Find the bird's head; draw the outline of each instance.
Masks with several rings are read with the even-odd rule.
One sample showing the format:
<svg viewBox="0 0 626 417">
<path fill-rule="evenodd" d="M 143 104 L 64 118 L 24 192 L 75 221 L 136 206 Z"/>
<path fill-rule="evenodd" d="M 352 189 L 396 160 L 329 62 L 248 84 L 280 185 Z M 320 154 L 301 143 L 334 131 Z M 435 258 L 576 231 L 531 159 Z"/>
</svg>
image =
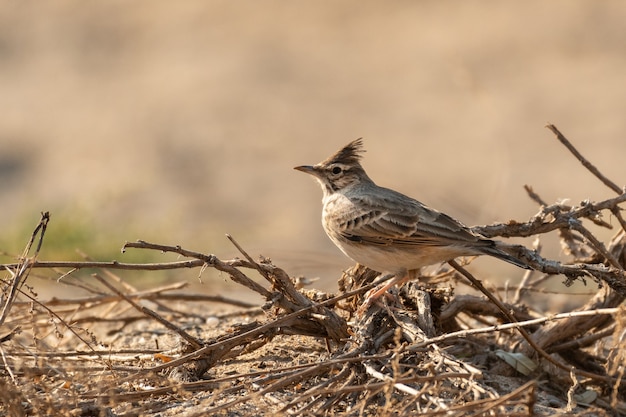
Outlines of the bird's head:
<svg viewBox="0 0 626 417">
<path fill-rule="evenodd" d="M 344 190 L 365 181 L 371 181 L 360 164 L 361 154 L 364 152 L 362 139 L 360 138 L 351 142 L 323 161 L 315 165 L 296 166 L 294 169 L 313 175 L 321 185 L 325 196 Z"/>
</svg>

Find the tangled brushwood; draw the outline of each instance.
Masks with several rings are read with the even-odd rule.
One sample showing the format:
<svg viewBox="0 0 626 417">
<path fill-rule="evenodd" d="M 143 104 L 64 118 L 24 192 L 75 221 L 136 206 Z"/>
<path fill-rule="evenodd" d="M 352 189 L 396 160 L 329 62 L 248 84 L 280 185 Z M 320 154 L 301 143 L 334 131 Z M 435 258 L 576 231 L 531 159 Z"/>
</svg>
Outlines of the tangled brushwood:
<svg viewBox="0 0 626 417">
<path fill-rule="evenodd" d="M 570 260 L 560 263 L 540 256 L 540 247 L 510 246 L 511 253 L 533 266 L 516 285 L 499 289 L 486 284 L 460 260 L 432 269 L 364 309 L 360 307 L 367 292 L 389 279 L 358 265 L 342 274 L 339 295 L 300 288 L 305 280 L 293 278 L 266 258 L 254 259 L 229 235 L 229 239 L 243 257 L 227 260 L 177 247 L 139 241 L 125 244 L 124 250 L 147 250 L 175 253 L 181 260 L 166 263 L 128 264 L 112 261 L 51 262 L 37 260 L 50 216 L 44 213 L 18 263 L 2 265 L 6 272 L 0 304 L 0 415 L 132 416 L 141 415 L 180 416 L 285 414 L 358 416 L 362 415 L 489 416 L 574 415 L 605 416 L 626 415 L 624 372 L 626 368 L 626 315 L 620 306 L 626 295 L 626 225 L 619 206 L 626 200 L 626 193 L 592 166 L 552 124 L 554 135 L 603 183 L 618 195 L 613 199 L 570 206 L 561 203 L 548 205 L 528 186 L 528 195 L 542 207 L 528 222 L 514 222 L 474 228 L 486 237 L 529 237 L 555 232 Z M 123 272 L 213 267 L 238 284 L 263 297 L 265 304 L 259 307 L 239 300 L 181 292 L 182 284 L 138 291 L 114 270 Z M 565 278 L 564 287 L 582 279 L 590 290 L 583 306 L 572 311 L 554 311 L 551 305 L 542 308 L 529 303 L 526 294 L 543 291 L 547 278 L 558 275 Z M 79 285 L 91 295 L 82 298 L 39 300 L 26 278 L 43 268 L 53 272 L 66 284 Z M 620 227 L 608 243 L 598 239 L 588 226 L 612 227 L 605 219 L 613 217 Z M 230 308 L 208 312 L 212 303 L 230 304 Z M 86 269 L 98 271 L 86 276 Z M 472 290 L 460 291 L 465 284 Z"/>
</svg>

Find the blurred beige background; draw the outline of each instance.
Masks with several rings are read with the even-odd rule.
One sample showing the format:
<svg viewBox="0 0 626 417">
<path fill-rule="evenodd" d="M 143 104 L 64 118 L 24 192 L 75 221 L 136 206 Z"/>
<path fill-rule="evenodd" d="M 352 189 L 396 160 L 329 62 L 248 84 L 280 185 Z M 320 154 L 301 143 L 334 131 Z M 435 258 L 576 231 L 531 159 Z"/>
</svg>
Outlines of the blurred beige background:
<svg viewBox="0 0 626 417">
<path fill-rule="evenodd" d="M 402 191 L 471 225 L 528 218 L 538 210 L 521 188 L 528 183 L 549 202 L 568 197 L 574 205 L 584 198 L 600 200 L 613 194 L 584 170 L 543 125 L 554 122 L 599 169 L 619 184 L 626 184 L 626 114 L 626 3 L 618 1 L 537 1 L 515 2 L 479 1 L 312 2 L 292 1 L 142 1 L 109 1 L 103 2 L 5 2 L 0 11 L 0 249 L 19 254 L 42 209 L 53 214 L 42 258 L 79 258 L 66 250 L 77 246 L 100 259 L 128 259 L 117 251 L 125 240 L 145 239 L 229 257 L 238 255 L 223 235 L 230 232 L 253 256 L 261 252 L 292 273 L 323 278 L 319 286 L 333 288 L 341 270 L 351 264 L 325 237 L 320 224 L 321 189 L 292 166 L 318 162 L 355 137 L 364 137 L 368 151 L 363 164 L 376 182 Z M 547 239 L 546 252 L 558 257 L 558 244 Z M 513 281 L 522 274 L 513 267 L 502 266 Z M 195 272 L 184 277 L 195 282 Z"/>
</svg>

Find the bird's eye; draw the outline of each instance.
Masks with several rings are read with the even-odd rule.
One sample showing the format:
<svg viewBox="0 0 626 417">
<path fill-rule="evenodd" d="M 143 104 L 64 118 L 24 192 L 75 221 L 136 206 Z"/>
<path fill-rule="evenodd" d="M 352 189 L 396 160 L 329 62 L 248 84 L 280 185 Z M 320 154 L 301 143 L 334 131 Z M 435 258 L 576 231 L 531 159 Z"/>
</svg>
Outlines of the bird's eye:
<svg viewBox="0 0 626 417">
<path fill-rule="evenodd" d="M 337 175 L 341 173 L 342 172 L 342 168 L 338 166 L 334 166 L 336 167 L 333 167 L 331 172 L 333 173 L 331 174 Z"/>
</svg>

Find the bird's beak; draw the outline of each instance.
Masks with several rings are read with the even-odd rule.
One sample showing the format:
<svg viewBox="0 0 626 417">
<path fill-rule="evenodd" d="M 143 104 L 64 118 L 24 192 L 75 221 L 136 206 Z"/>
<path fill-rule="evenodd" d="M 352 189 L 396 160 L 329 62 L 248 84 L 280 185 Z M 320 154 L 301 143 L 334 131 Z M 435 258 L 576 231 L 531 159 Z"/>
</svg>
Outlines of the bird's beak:
<svg viewBox="0 0 626 417">
<path fill-rule="evenodd" d="M 294 167 L 294 169 L 302 172 L 316 176 L 317 176 L 317 171 L 314 166 L 311 166 L 306 165 L 302 166 L 298 166 Z"/>
</svg>

